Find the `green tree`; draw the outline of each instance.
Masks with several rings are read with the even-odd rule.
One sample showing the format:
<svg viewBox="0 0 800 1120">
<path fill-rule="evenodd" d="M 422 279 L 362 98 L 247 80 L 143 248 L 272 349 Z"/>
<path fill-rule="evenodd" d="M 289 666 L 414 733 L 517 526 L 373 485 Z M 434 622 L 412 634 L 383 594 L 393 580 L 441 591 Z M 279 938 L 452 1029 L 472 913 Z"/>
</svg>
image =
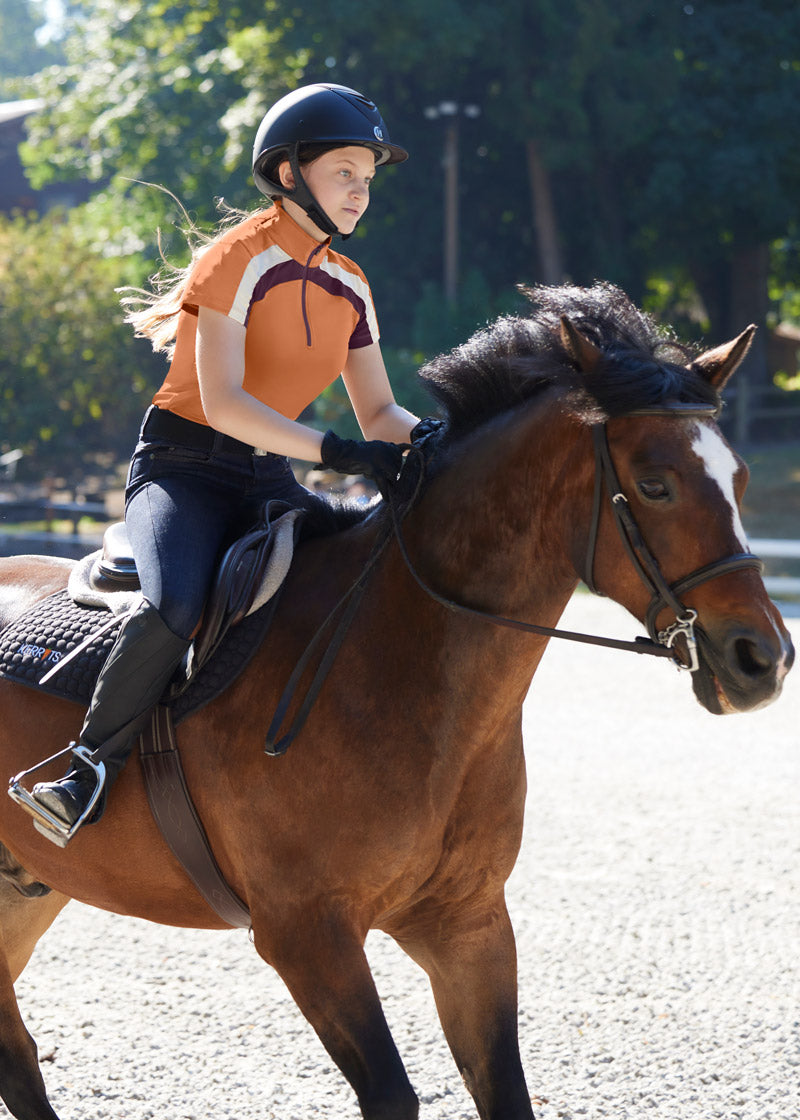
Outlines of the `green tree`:
<svg viewBox="0 0 800 1120">
<path fill-rule="evenodd" d="M 285 21 L 275 0 L 229 4 L 214 0 L 203 6 L 134 0 L 121 5 L 109 0 L 82 0 L 73 6 L 65 43 L 67 64 L 40 73 L 33 90 L 48 102 L 48 111 L 30 124 L 30 140 L 23 150 L 33 185 L 79 177 L 99 182 L 140 179 L 166 186 L 204 220 L 213 218 L 215 194 L 235 198 L 241 194 L 241 150 L 231 139 L 237 124 L 227 114 L 243 101 L 255 120 L 271 97 L 285 91 L 286 76 L 295 63 L 276 52 Z M 249 79 L 253 56 L 259 57 L 260 86 L 255 91 Z M 158 215 L 159 202 L 153 195 L 153 212 Z"/>
<path fill-rule="evenodd" d="M 800 9 L 790 0 L 700 0 L 683 6 L 673 46 L 679 82 L 669 101 L 658 143 L 652 144 L 650 167 L 639 196 L 642 237 L 654 266 L 690 277 L 700 295 L 716 337 L 735 334 L 752 321 L 764 326 L 769 304 L 770 243 L 783 237 L 796 219 L 800 194 L 800 156 L 793 125 L 800 96 Z M 751 376 L 764 380 L 766 331 L 761 330 L 749 360 Z"/>
<path fill-rule="evenodd" d="M 213 221 L 215 195 L 248 207 L 258 202 L 249 177 L 249 149 L 255 127 L 267 105 L 297 83 L 328 78 L 366 90 L 380 105 L 394 139 L 410 148 L 412 161 L 379 174 L 370 213 L 347 247 L 371 277 L 385 341 L 407 347 L 413 321 L 423 319 L 442 268 L 442 125 L 425 119 L 424 109 L 445 99 L 480 105 L 480 118 L 462 121 L 460 157 L 462 277 L 478 275 L 493 302 L 518 281 L 609 278 L 643 299 L 653 278 L 668 273 L 674 293 L 700 290 L 708 317 L 703 328 L 718 337 L 763 314 L 766 248 L 797 217 L 798 151 L 790 129 L 797 98 L 799 9 L 789 0 L 671 0 L 665 4 L 634 0 L 621 7 L 606 0 L 513 0 L 499 6 L 484 0 L 413 0 L 387 7 L 383 0 L 361 0 L 357 19 L 342 0 L 301 0 L 290 9 L 276 0 L 193 3 L 78 0 L 67 37 L 68 65 L 44 71 L 29 91 L 46 97 L 50 107 L 33 126 L 26 154 L 35 183 L 73 174 L 115 184 L 121 176 L 157 182 L 174 191 L 201 221 Z M 149 202 L 138 210 L 150 227 L 175 219 L 175 206 L 163 195 L 148 191 Z M 177 237 L 167 247 L 180 252 Z"/>
<path fill-rule="evenodd" d="M 606 0 L 541 0 L 534 6 L 523 0 L 514 0 L 500 7 L 485 5 L 494 30 L 483 43 L 477 70 L 484 89 L 484 105 L 491 133 L 500 139 L 495 169 L 497 181 L 508 177 L 509 167 L 517 166 L 515 204 L 527 203 L 527 219 L 520 214 L 517 225 L 531 227 L 535 249 L 532 259 L 534 279 L 556 284 L 567 276 L 586 282 L 599 275 L 622 284 L 636 295 L 642 281 L 631 248 L 634 234 L 627 195 L 631 168 L 638 165 L 643 147 L 652 139 L 657 118 L 654 108 L 669 90 L 671 79 L 666 45 L 671 18 L 671 5 L 654 6 L 649 0 L 631 0 L 623 6 Z"/>
<path fill-rule="evenodd" d="M 232 204 L 251 206 L 259 201 L 249 175 L 249 157 L 255 126 L 268 105 L 290 88 L 305 81 L 329 79 L 363 87 L 379 102 L 394 135 L 414 150 L 413 164 L 380 175 L 370 215 L 347 247 L 368 271 L 374 287 L 384 333 L 402 344 L 422 278 L 441 272 L 440 129 L 424 120 L 423 107 L 447 89 L 467 97 L 470 59 L 478 51 L 482 30 L 475 18 L 464 19 L 463 6 L 455 0 L 432 5 L 413 0 L 401 9 L 388 9 L 376 0 L 363 0 L 357 21 L 345 4 L 318 4 L 312 0 L 290 11 L 273 0 L 265 5 L 249 0 L 223 5 L 217 0 L 199 10 L 195 5 L 134 0 L 122 6 L 103 0 L 76 3 L 65 46 L 69 65 L 44 71 L 31 91 L 46 99 L 50 108 L 32 123 L 24 154 L 35 185 L 76 175 L 116 185 L 125 177 L 159 183 L 176 193 L 202 223 L 215 220 L 214 197 L 222 194 Z M 483 254 L 484 232 L 475 248 L 465 223 L 464 272 L 479 266 L 480 256 L 495 263 L 486 283 L 514 283 L 518 236 L 504 219 L 502 244 Z M 476 152 L 481 136 L 465 132 L 464 191 L 476 199 L 480 192 Z M 150 192 L 150 227 L 175 221 L 175 207 L 163 196 Z M 436 189 L 416 190 L 409 176 L 435 181 Z M 169 240 L 169 253 L 182 251 L 179 237 Z"/>
<path fill-rule="evenodd" d="M 142 280 L 141 272 L 132 268 L 131 244 L 114 211 L 101 199 L 68 216 L 53 212 L 41 218 L 0 219 L 0 442 L 3 451 L 20 447 L 28 457 L 25 465 L 39 474 L 80 475 L 99 453 L 112 453 L 123 459 L 131 452 L 144 408 L 164 373 L 146 344 L 134 341 L 130 328 L 123 323 L 116 286 Z"/>
</svg>

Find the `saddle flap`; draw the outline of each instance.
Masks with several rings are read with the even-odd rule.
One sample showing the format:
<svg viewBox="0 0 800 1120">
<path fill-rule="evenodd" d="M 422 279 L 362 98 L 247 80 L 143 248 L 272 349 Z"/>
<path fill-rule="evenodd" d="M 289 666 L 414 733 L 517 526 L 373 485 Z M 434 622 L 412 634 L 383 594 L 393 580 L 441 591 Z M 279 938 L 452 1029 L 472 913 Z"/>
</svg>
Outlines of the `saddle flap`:
<svg viewBox="0 0 800 1120">
<path fill-rule="evenodd" d="M 205 609 L 202 624 L 194 640 L 191 663 L 191 677 L 209 659 L 229 628 L 271 599 L 281 586 L 288 572 L 303 511 L 290 507 L 278 500 L 267 503 L 263 521 L 233 544 L 226 552 L 219 566 Z"/>
</svg>

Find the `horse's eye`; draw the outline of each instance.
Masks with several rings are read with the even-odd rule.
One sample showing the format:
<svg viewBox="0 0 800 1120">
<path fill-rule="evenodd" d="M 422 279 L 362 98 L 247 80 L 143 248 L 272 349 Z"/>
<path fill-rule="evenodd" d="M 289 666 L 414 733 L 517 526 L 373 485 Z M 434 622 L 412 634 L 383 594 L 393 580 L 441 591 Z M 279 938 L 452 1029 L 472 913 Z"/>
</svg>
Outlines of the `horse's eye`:
<svg viewBox="0 0 800 1120">
<path fill-rule="evenodd" d="M 655 502 L 669 500 L 671 493 L 669 488 L 665 482 L 658 478 L 645 478 L 639 480 L 637 484 L 638 489 L 642 497 L 647 500 Z"/>
</svg>

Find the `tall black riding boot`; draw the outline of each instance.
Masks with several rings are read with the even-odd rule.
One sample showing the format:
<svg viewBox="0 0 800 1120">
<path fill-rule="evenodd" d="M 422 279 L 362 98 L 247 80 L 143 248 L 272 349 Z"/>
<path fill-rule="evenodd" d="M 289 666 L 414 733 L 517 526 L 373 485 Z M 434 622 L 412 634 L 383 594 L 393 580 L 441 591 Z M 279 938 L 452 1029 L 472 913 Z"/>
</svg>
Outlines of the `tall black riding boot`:
<svg viewBox="0 0 800 1120">
<path fill-rule="evenodd" d="M 79 743 L 93 752 L 100 750 L 106 773 L 102 799 L 91 820 L 99 820 L 105 801 L 105 796 L 127 760 L 135 737 L 143 728 L 151 711 L 160 698 L 191 643 L 172 632 L 151 603 L 144 599 L 141 604 L 124 622 L 98 679 L 80 737 Z M 78 761 L 60 781 L 36 784 L 31 791 L 33 798 L 70 826 L 80 819 L 89 804 L 96 785 L 95 772 Z"/>
</svg>

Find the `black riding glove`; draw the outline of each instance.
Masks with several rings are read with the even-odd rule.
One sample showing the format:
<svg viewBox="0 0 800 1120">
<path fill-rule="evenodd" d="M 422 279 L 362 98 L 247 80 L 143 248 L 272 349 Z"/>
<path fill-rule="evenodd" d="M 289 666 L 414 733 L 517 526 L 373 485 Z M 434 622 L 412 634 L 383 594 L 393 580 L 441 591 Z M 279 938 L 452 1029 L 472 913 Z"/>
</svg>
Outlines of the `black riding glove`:
<svg viewBox="0 0 800 1120">
<path fill-rule="evenodd" d="M 411 431 L 410 436 L 412 443 L 416 444 L 421 442 L 431 436 L 438 434 L 445 425 L 444 421 L 436 417 L 429 416 L 421 419 Z"/>
<path fill-rule="evenodd" d="M 445 425 L 444 421 L 435 417 L 425 417 L 419 421 L 411 431 L 410 438 L 413 446 L 422 451 L 426 460 L 429 460 L 435 451 Z"/>
<path fill-rule="evenodd" d="M 379 440 L 359 441 L 340 438 L 330 429 L 324 434 L 321 450 L 321 465 L 343 474 L 363 475 L 372 479 L 377 483 L 395 482 L 403 466 L 403 455 L 409 446 Z"/>
</svg>

